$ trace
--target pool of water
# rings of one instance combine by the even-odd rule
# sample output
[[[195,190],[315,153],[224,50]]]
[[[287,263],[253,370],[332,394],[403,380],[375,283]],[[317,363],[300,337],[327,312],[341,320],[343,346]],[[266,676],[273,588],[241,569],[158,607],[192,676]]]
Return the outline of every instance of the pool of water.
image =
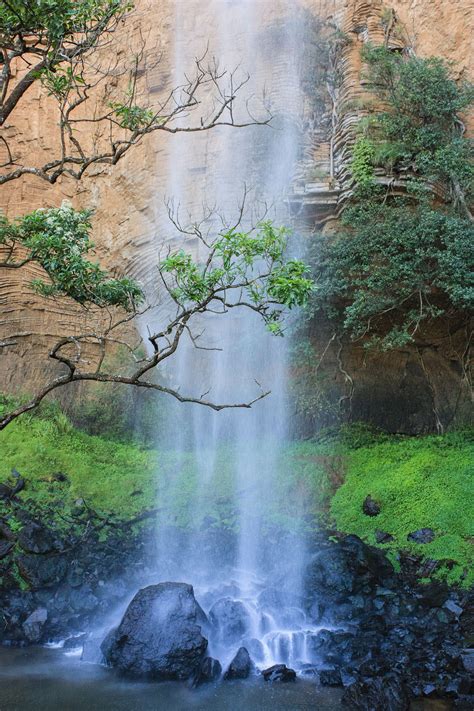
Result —
[[[185,684],[171,683],[135,683],[121,679],[110,669],[82,662],[78,656],[68,656],[61,650],[40,648],[12,649],[0,648],[0,711],[210,711],[292,711],[303,710],[340,711],[340,690],[319,688],[313,682],[299,679],[293,684],[269,684],[260,679],[238,682],[224,682],[195,690],[187,688]]]

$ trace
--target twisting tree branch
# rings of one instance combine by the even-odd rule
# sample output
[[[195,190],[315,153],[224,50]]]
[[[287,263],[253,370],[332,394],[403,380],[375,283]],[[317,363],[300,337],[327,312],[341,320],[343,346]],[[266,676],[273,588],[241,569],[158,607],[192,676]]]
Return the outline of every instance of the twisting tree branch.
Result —
[[[124,326],[155,308],[150,304],[139,312],[134,301],[130,301],[129,312],[103,306],[98,312],[105,316],[99,326],[79,335],[67,335],[59,339],[49,351],[49,358],[60,365],[63,372],[41,388],[31,399],[0,417],[0,430],[25,413],[35,409],[48,394],[72,382],[87,382],[116,383],[154,390],[171,396],[181,402],[195,403],[218,411],[231,408],[249,408],[269,394],[257,383],[259,390],[255,397],[245,402],[221,403],[206,399],[207,392],[199,396],[183,394],[151,377],[161,365],[176,353],[186,335],[196,349],[216,350],[200,343],[205,330],[194,331],[194,326],[202,314],[210,313],[222,316],[235,309],[246,309],[258,315],[274,334],[282,335],[280,324],[284,307],[303,306],[312,288],[312,282],[304,276],[307,270],[304,263],[286,258],[287,232],[284,228],[275,228],[268,222],[252,225],[244,232],[242,228],[247,192],[246,188],[236,218],[230,225],[209,208],[205,209],[203,221],[188,226],[182,225],[178,214],[169,209],[172,221],[178,231],[197,237],[205,253],[196,259],[182,250],[173,253],[169,248],[157,267],[161,285],[160,308],[165,312],[157,326],[148,328],[148,356],[137,358],[137,352],[144,344],[141,339],[133,348],[121,334]],[[103,368],[107,347],[124,343],[131,358],[127,372],[110,372]],[[72,208],[62,208],[55,212],[65,219],[70,230]],[[94,366],[86,358],[92,347]],[[82,298],[84,286],[83,282],[77,298]],[[88,279],[88,271],[84,269],[84,279]],[[14,344],[10,341],[4,343],[5,347]],[[94,299],[93,289],[88,298]],[[87,295],[90,287],[85,283]]]
[[[51,37],[42,25],[35,27],[33,17],[20,17],[18,26],[2,32],[2,16],[0,11],[0,63],[4,64],[0,76],[0,126],[5,125],[32,85],[37,84],[56,106],[59,144],[56,155],[32,165],[30,155],[19,155],[20,146],[6,136],[2,137],[4,155],[0,167],[0,185],[31,174],[53,185],[63,174],[79,181],[89,168],[117,164],[129,150],[155,131],[170,133],[202,132],[221,125],[240,128],[252,125],[267,125],[271,119],[268,109],[262,106],[259,117],[254,115],[247,104],[240,110],[236,101],[250,77],[236,69],[232,71],[220,68],[215,58],[206,53],[195,59],[193,72],[186,75],[182,84],[173,88],[163,97],[150,102],[150,95],[144,93],[139,79],[156,67],[162,57],[150,60],[150,55],[157,55],[157,51],[147,46],[147,39],[139,32],[139,47],[129,66],[121,64],[111,42],[128,12],[129,2],[94,1],[104,9],[95,20],[94,13],[73,31],[64,30],[59,38]],[[14,64],[20,77],[14,82],[11,68]]]

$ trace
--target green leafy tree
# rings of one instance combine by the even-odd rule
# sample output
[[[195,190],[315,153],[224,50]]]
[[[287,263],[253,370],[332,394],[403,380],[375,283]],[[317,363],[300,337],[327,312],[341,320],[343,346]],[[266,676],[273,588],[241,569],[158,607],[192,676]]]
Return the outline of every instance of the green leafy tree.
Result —
[[[361,122],[351,164],[354,192],[343,213],[340,230],[335,236],[322,238],[315,250],[314,273],[318,286],[313,298],[315,310],[321,309],[354,339],[363,339],[366,346],[388,349],[415,341],[424,323],[443,316],[461,315],[467,321],[474,305],[474,224],[470,208],[473,195],[474,170],[471,144],[465,136],[459,112],[472,105],[474,94],[471,86],[457,83],[451,78],[448,65],[438,58],[421,59],[392,52],[383,47],[369,47],[362,52],[368,68],[368,88],[382,100],[384,108]],[[379,181],[380,167],[392,180]]]
[[[19,268],[30,262],[37,262],[46,272],[48,279],[34,279],[31,284],[38,293],[50,297],[68,296],[81,305],[92,304],[100,307],[109,306],[119,306],[128,310],[133,308],[143,300],[143,294],[137,283],[127,278],[112,278],[95,262],[90,261],[85,255],[93,250],[94,246],[90,238],[91,222],[90,224],[91,211],[75,211],[69,203],[64,203],[60,208],[40,209],[13,222],[8,221],[4,216],[0,216],[0,244],[8,252],[2,268]]]
[[[204,239],[198,225],[191,228],[206,252],[199,260],[183,250],[172,251],[158,265],[159,280],[168,298],[167,315],[161,329],[148,335],[149,355],[145,355],[141,342],[134,347],[120,337],[120,326],[138,316],[137,305],[144,299],[139,284],[129,279],[111,277],[87,256],[91,249],[89,212],[78,212],[65,203],[61,208],[37,211],[13,224],[4,219],[0,224],[0,244],[7,252],[6,268],[18,268],[30,260],[39,263],[45,271],[45,278],[32,282],[32,287],[51,298],[71,297],[84,308],[94,304],[100,311],[109,306],[122,307],[108,314],[104,324],[93,327],[91,319],[87,333],[64,336],[55,343],[49,353],[51,359],[61,364],[63,373],[48,382],[31,398],[0,417],[0,430],[24,413],[36,408],[47,394],[69,383],[84,381],[119,383],[166,393],[183,402],[193,402],[219,410],[231,407],[248,407],[268,394],[262,391],[249,403],[212,403],[203,397],[190,397],[159,383],[152,376],[154,371],[177,351],[184,333],[188,335],[196,347],[200,347],[201,335],[194,332],[195,323],[205,311],[224,316],[234,309],[245,309],[257,312],[272,334],[282,335],[285,310],[305,305],[313,287],[306,265],[299,260],[287,258],[288,231],[265,222],[246,232],[237,225],[218,232],[213,239]],[[107,370],[106,350],[109,345],[119,343],[125,347],[129,355],[125,374]],[[97,357],[92,365],[90,357],[84,359],[81,352],[86,344],[94,347]]]

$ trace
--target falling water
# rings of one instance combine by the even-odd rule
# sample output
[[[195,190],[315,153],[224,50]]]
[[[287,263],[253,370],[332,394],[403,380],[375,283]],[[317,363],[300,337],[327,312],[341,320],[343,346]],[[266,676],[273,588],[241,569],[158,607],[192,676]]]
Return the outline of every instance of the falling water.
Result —
[[[166,473],[161,465],[159,498],[163,508],[160,523],[157,567],[160,577],[193,583],[199,600],[215,625],[210,637],[210,651],[225,662],[243,642],[259,665],[281,662],[294,665],[308,660],[308,625],[300,606],[301,572],[304,549],[302,536],[276,531],[280,519],[298,521],[297,496],[289,502],[281,492],[279,471],[282,448],[290,435],[286,380],[288,349],[286,340],[269,335],[257,315],[250,312],[223,316],[205,315],[199,325],[205,347],[221,350],[196,350],[188,337],[165,372],[169,383],[194,398],[205,392],[215,402],[244,402],[258,395],[260,386],[272,393],[249,410],[230,410],[217,413],[199,405],[169,405],[168,426],[160,439],[170,451]],[[296,0],[175,0],[173,83],[179,86],[184,73],[191,71],[194,57],[201,55],[208,41],[207,58],[216,57],[223,68],[236,70],[236,81],[248,71],[251,78],[240,93],[249,98],[251,110],[262,97],[273,115],[272,127],[222,128],[203,133],[172,136],[168,155],[166,192],[180,221],[199,220],[204,205],[216,205],[216,213],[206,226],[217,229],[221,218],[231,225],[239,211],[245,185],[249,191],[242,227],[249,227],[266,205],[267,215],[280,224],[287,222],[285,195],[293,177],[299,147],[302,101],[299,83],[303,30],[298,20]],[[199,255],[199,246],[173,231],[168,223],[165,230],[177,243]]]

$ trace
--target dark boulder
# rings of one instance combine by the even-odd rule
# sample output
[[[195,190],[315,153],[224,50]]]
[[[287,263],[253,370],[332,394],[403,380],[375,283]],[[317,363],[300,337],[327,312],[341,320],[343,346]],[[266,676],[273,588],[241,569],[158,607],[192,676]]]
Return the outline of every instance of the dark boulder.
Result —
[[[226,680],[235,679],[246,679],[253,670],[253,664],[249,654],[245,647],[240,647],[225,673],[224,677]]]
[[[0,559],[2,559],[6,557],[10,552],[14,546],[14,542],[12,541],[4,540],[0,540]]]
[[[216,632],[218,637],[225,643],[231,644],[241,641],[250,629],[251,623],[249,614],[243,603],[227,597],[219,600],[212,606],[209,612],[209,619]]]
[[[337,544],[332,547],[324,548],[313,555],[306,570],[306,588],[312,594],[316,593],[319,597],[320,590],[338,594],[346,594],[352,592],[356,583],[356,577],[354,571],[348,566],[346,556],[341,546]]]
[[[376,530],[375,533],[375,539],[378,544],[381,544],[388,543],[394,540],[394,536],[389,533],[380,530]]]
[[[28,617],[23,623],[22,627],[25,635],[29,642],[35,643],[40,641],[44,626],[48,618],[48,611],[44,608],[38,608],[28,616]]]
[[[130,603],[118,628],[106,637],[101,647],[106,662],[123,673],[131,676],[158,679],[187,679],[197,672],[207,648],[207,640],[202,636],[201,627],[206,621],[205,615],[195,599],[192,586],[184,583],[173,583],[169,582],[146,587],[138,592]]]
[[[45,527],[35,522],[29,522],[18,532],[18,544],[26,553],[43,554],[54,552],[59,549],[59,543],[51,531]]]
[[[39,589],[43,587],[51,587],[60,583],[65,576],[67,571],[67,561],[61,556],[56,556],[36,555],[32,554],[17,556],[16,561],[22,578],[30,585],[31,589]]]
[[[346,688],[342,697],[342,703],[345,708],[352,709],[359,711],[408,711],[410,704],[409,694],[400,679],[396,676],[389,676],[379,677],[366,681],[357,682],[351,685]]]
[[[319,671],[319,675],[320,685],[325,686],[336,687],[343,686],[340,669],[334,667],[327,667],[329,668],[324,668]]]
[[[4,520],[0,520],[0,538],[5,539],[10,541],[15,539],[15,536],[13,532],[8,525]]]
[[[283,664],[276,664],[271,667],[266,669],[262,671],[262,675],[265,681],[276,682],[280,682],[284,683],[293,682],[296,680],[296,672],[292,669]]]
[[[8,499],[12,497],[13,495],[13,491],[12,487],[8,486],[7,484],[1,483],[0,484],[0,499]]]
[[[382,551],[366,544],[355,535],[348,535],[340,541],[323,547],[313,555],[306,570],[306,590],[311,594],[317,594],[319,600],[321,596],[320,593],[329,593],[342,596],[352,593],[367,581],[370,585],[383,583],[393,577],[394,573],[393,566]]]
[[[51,476],[52,480],[60,483],[64,483],[69,482],[68,476],[62,472],[54,472]]]
[[[422,528],[408,534],[407,540],[420,544],[426,544],[431,542],[435,539],[435,535],[434,531],[430,528]]]
[[[374,547],[365,544],[358,536],[352,535],[347,535],[341,544],[346,554],[346,561],[354,567],[357,575],[369,574],[377,583],[393,576],[394,570],[393,566],[387,558],[384,552]]]
[[[448,599],[444,604],[443,607],[447,609],[449,611],[457,618],[463,613],[464,609],[463,607],[459,605],[456,601],[452,599]]]
[[[205,657],[202,661],[198,670],[192,680],[192,686],[196,687],[206,683],[211,683],[217,681],[220,677],[222,673],[222,667],[219,661],[210,657]]]
[[[443,606],[449,598],[449,590],[446,584],[442,582],[434,581],[424,586],[423,586],[420,597],[420,601],[423,606],[431,608]]]
[[[368,516],[373,517],[378,516],[381,510],[380,504],[376,501],[369,495],[365,499],[362,506],[363,513]]]
[[[93,593],[90,587],[86,585],[83,585],[78,588],[73,587],[68,597],[69,597],[68,601],[71,608],[76,612],[90,612],[96,609],[99,603],[98,598]]]

